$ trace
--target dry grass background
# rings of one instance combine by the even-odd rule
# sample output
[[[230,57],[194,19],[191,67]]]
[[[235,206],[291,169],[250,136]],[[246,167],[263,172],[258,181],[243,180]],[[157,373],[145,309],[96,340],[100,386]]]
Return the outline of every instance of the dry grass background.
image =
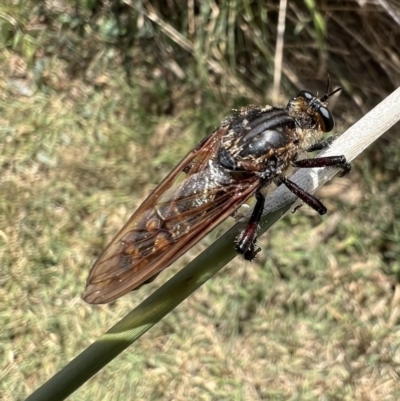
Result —
[[[346,88],[334,109],[340,133],[400,84],[400,4],[396,1],[290,1],[287,8],[282,65],[277,65],[275,54],[279,2],[269,1],[95,1],[4,1],[0,7],[1,72],[0,111],[0,316],[0,400],[21,400],[47,380],[167,278],[215,239],[214,232],[150,285],[107,306],[88,306],[80,298],[91,263],[148,193],[198,140],[205,136],[234,108],[248,103],[271,103],[272,75],[279,69],[281,105],[302,88],[323,92],[328,71],[334,84]],[[399,191],[400,149],[398,135],[394,129],[356,160],[351,174],[324,187],[319,194],[330,211],[323,218],[304,208],[279,223],[260,243],[264,250],[255,264],[249,264],[237,259],[74,394],[70,400],[273,400],[397,400],[400,396],[400,261],[400,210]]]

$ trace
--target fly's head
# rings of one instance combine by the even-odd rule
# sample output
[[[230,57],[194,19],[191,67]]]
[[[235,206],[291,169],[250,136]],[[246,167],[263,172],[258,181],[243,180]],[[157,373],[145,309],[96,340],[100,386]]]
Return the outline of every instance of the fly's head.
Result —
[[[333,116],[328,107],[327,100],[334,94],[341,90],[343,88],[339,88],[326,94],[320,98],[305,90],[300,91],[296,97],[291,99],[287,105],[286,110],[291,117],[296,121],[297,126],[307,134],[307,132],[319,137],[324,133],[329,132],[333,129],[335,124]]]

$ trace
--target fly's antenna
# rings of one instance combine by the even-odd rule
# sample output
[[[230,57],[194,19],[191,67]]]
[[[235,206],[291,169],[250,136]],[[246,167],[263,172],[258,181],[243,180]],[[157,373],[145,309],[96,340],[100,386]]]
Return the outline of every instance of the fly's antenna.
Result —
[[[327,87],[325,93],[325,95],[319,100],[322,102],[324,102],[329,99],[328,98],[332,96],[336,93],[342,90],[344,88],[340,87],[331,92],[330,91],[330,77],[328,73],[327,80]]]

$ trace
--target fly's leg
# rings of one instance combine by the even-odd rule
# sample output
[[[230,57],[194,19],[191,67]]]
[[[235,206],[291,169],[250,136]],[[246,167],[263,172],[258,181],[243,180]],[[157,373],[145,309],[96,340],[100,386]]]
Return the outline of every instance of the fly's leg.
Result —
[[[247,260],[253,260],[261,249],[256,245],[257,235],[257,231],[262,215],[265,201],[265,197],[259,190],[256,194],[256,204],[249,220],[246,226],[236,239],[235,250]],[[291,163],[296,167],[303,168],[326,167],[339,167],[342,171],[341,177],[351,171],[351,165],[346,160],[345,156],[329,156],[311,159],[298,160]],[[311,194],[307,192],[292,181],[284,177],[278,180],[278,185],[283,184],[302,201],[318,212],[321,216],[328,211],[321,201]],[[329,146],[333,139],[329,139],[316,145],[325,147]],[[319,150],[317,148],[313,150]]]
[[[236,252],[242,255],[244,259],[249,260],[249,261],[254,260],[257,254],[261,249],[256,245],[258,227],[262,216],[264,205],[265,200],[265,196],[260,192],[256,192],[255,196],[256,198],[256,204],[254,208],[251,216],[246,226],[236,239],[235,248]]]
[[[318,158],[308,159],[299,160],[292,162],[292,165],[296,167],[303,168],[326,167],[336,167],[342,170],[340,177],[342,177],[346,174],[350,172],[351,166],[346,160],[345,156],[328,156],[326,157],[322,157]]]
[[[293,162],[293,166],[301,168],[328,167],[337,167],[342,170],[341,177],[348,173],[351,169],[351,165],[347,162],[345,156],[326,156],[328,157],[323,157],[311,159],[298,160]],[[293,193],[305,203],[315,210],[321,215],[325,214],[327,211],[326,207],[314,196],[310,194],[293,182],[286,178],[281,178],[278,183],[282,183]]]
[[[286,178],[280,178],[277,185],[283,184],[294,194],[305,203],[316,211],[321,215],[325,214],[327,211],[326,207],[322,203],[321,201],[311,194],[310,194],[296,184],[292,181]]]
[[[256,203],[251,216],[246,226],[236,239],[235,248],[236,252],[242,255],[244,259],[251,261],[254,260],[257,254],[261,249],[256,245],[258,227],[262,216],[265,200],[265,196],[260,192],[256,192]],[[277,184],[281,183],[287,186],[287,188],[303,201],[315,210],[320,214],[325,214],[327,210],[323,204],[315,197],[304,190],[293,182],[285,178],[281,178]]]

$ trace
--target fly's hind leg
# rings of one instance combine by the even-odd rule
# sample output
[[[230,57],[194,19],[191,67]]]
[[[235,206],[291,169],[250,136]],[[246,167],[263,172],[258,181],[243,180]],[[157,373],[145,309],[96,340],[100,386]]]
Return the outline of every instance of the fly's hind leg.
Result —
[[[235,249],[238,253],[242,255],[244,259],[251,261],[254,260],[257,254],[261,249],[258,247],[256,242],[257,238],[257,232],[260,221],[262,216],[265,200],[265,196],[259,191],[255,193],[256,200],[256,204],[254,208],[251,216],[246,226],[239,235],[236,240]]]

